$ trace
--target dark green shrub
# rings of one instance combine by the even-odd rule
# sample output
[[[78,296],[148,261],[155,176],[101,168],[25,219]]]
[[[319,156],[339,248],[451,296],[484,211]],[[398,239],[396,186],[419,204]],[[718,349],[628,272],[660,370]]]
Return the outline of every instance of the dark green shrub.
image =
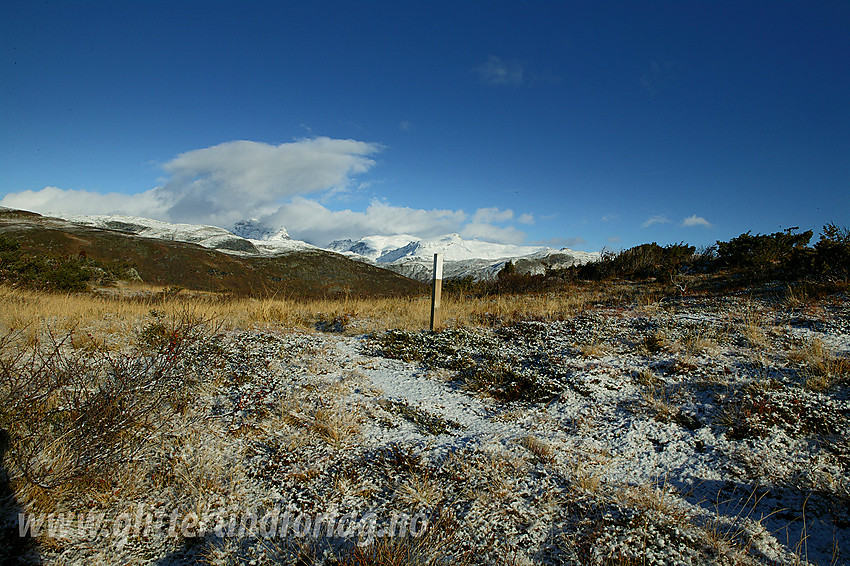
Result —
[[[93,274],[84,260],[80,259],[72,258],[64,261],[48,264],[47,269],[40,275],[44,282],[51,288],[64,291],[85,291],[88,287],[88,283]]]
[[[57,257],[41,254],[24,253],[18,240],[0,234],[0,279],[35,288],[62,291],[86,291],[90,284],[107,285],[114,284],[116,280],[121,279],[130,265],[125,261],[113,260],[103,263],[86,257],[85,252],[69,257]],[[180,289],[172,288],[167,291],[173,295]]]
[[[814,247],[813,270],[817,276],[847,281],[850,268],[850,228],[844,227],[839,227],[833,223],[824,226],[819,240]]]
[[[2,257],[6,254],[17,252],[20,250],[20,243],[16,240],[7,236],[0,234],[0,257]]]
[[[806,272],[806,264],[808,260],[808,244],[814,234],[811,230],[800,233],[794,233],[792,228],[783,232],[779,232],[768,235],[752,235],[749,231],[727,242],[717,242],[717,267],[740,270],[753,279],[763,279],[776,277],[787,278],[798,277]]]
[[[470,295],[475,295],[482,292],[483,286],[480,282],[476,282],[472,276],[466,276],[466,277],[444,280],[442,285],[443,293],[460,297]]]
[[[512,261],[509,261],[504,264],[503,268],[499,271],[498,276],[499,279],[506,279],[516,274],[516,268]]]
[[[683,243],[667,245],[663,247],[654,242],[639,245],[617,253],[604,253],[598,262],[589,263],[578,267],[569,268],[578,278],[588,280],[602,280],[614,278],[631,278],[636,279],[659,278],[666,278],[688,266],[695,260],[695,247]]]
[[[421,408],[410,405],[406,400],[402,401],[387,399],[378,402],[382,408],[392,413],[399,415],[416,426],[420,433],[432,435],[446,434],[464,427],[455,421],[432,414]]]

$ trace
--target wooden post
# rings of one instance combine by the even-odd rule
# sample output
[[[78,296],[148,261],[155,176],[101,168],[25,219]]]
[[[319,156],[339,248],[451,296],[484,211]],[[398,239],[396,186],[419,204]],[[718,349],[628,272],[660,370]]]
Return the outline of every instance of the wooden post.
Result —
[[[442,285],[442,273],[443,259],[441,254],[434,254],[434,264],[432,288],[431,314],[430,329],[433,333],[440,323],[441,289]]]

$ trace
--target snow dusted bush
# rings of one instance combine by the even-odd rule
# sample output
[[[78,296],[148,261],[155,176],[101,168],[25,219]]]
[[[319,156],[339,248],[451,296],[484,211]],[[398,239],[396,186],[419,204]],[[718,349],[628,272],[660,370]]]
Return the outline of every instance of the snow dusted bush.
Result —
[[[159,427],[164,413],[185,404],[183,395],[191,374],[186,365],[186,355],[203,334],[204,324],[186,317],[164,325],[153,333],[159,337],[130,352],[109,352],[92,340],[85,340],[86,348],[75,348],[75,329],[58,336],[49,330],[34,334],[11,330],[0,338],[0,427],[10,435],[9,453],[13,477],[49,500],[66,491],[73,491],[77,482],[97,483],[101,477],[130,460],[141,448],[152,431]]]

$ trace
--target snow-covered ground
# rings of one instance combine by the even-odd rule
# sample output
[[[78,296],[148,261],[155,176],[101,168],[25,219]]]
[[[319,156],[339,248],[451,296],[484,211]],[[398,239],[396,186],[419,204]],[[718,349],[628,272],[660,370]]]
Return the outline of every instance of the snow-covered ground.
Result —
[[[742,296],[627,307],[596,307],[568,320],[520,323],[489,329],[449,328],[439,333],[394,331],[362,336],[354,319],[344,334],[297,331],[235,331],[221,334],[201,358],[205,382],[183,424],[175,429],[168,460],[182,489],[155,484],[123,503],[126,508],[178,508],[182,517],[208,514],[207,534],[188,536],[130,536],[119,550],[110,540],[68,539],[43,556],[46,564],[103,560],[180,565],[202,557],[209,563],[335,563],[332,558],[406,545],[416,564],[533,564],[842,564],[850,561],[850,434],[847,379],[824,390],[813,386],[817,360],[805,357],[815,343],[826,344],[831,360],[850,355],[850,309],[845,297],[799,309]],[[301,530],[239,536],[213,532],[218,512],[288,511]],[[398,516],[419,517],[415,537],[404,539],[383,537]],[[304,522],[322,517],[336,526],[333,538],[303,530]]]

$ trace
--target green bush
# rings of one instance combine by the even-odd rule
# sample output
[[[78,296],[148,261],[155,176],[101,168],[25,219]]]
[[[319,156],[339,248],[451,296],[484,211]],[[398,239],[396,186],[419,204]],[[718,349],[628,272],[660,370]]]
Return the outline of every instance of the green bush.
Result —
[[[0,234],[0,258],[4,257],[4,255],[20,251],[20,244],[15,240],[4,235]]]
[[[685,243],[671,244],[663,247],[654,242],[639,245],[617,253],[604,253],[598,262],[587,263],[581,266],[569,268],[578,278],[588,280],[601,280],[615,278],[631,278],[636,279],[659,278],[666,278],[688,266],[694,262],[696,248]]]
[[[768,235],[757,234],[753,236],[749,231],[727,242],[718,241],[716,266],[720,268],[728,268],[740,270],[755,279],[780,278],[789,279],[801,276],[807,271],[806,266],[809,254],[808,244],[814,233],[810,230],[800,233],[794,233],[792,228],[783,232],[779,232]]]
[[[75,258],[70,258],[64,261],[54,262],[48,262],[47,268],[41,275],[44,282],[50,287],[57,290],[68,291],[84,291],[88,288],[88,284],[93,274],[84,260]]]
[[[813,270],[818,276],[830,279],[837,279],[847,281],[850,268],[850,228],[844,227],[839,227],[833,223],[824,226],[819,241],[814,245]]]

